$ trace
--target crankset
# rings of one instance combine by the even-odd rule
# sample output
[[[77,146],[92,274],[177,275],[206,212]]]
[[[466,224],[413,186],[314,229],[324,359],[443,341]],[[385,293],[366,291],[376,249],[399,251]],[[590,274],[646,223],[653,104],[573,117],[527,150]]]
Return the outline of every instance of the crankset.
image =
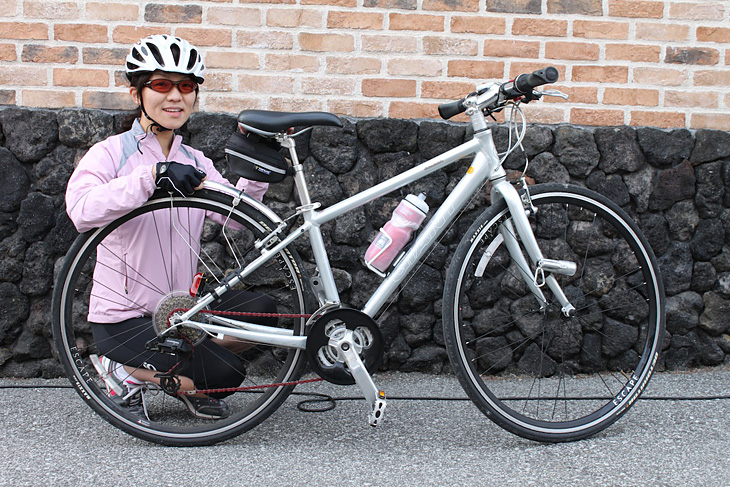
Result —
[[[306,352],[311,365],[322,378],[336,384],[345,385],[357,384],[363,393],[370,407],[369,424],[376,427],[383,418],[386,406],[385,393],[376,387],[370,374],[376,370],[382,361],[384,349],[383,337],[376,323],[367,315],[354,309],[337,309],[325,313],[316,320],[307,334]]]
[[[338,341],[350,334],[354,351],[358,356],[369,373],[375,372],[382,362],[384,349],[384,341],[380,329],[371,317],[359,311],[352,309],[338,309],[327,312],[317,319],[307,334],[307,346],[306,351],[310,363],[320,377],[330,382],[341,385],[351,385],[357,383],[348,367],[344,352],[348,351],[337,346]]]

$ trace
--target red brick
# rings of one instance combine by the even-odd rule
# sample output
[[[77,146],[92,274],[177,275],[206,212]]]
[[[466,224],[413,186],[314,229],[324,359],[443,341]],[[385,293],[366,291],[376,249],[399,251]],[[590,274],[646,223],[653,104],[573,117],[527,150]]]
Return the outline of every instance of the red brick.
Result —
[[[294,42],[292,34],[287,32],[271,31],[266,32],[254,31],[239,31],[236,36],[236,45],[242,47],[260,49],[283,49],[288,50],[293,48]]]
[[[16,94],[15,90],[10,90],[0,89],[0,105],[16,105]]]
[[[570,123],[579,125],[600,126],[613,126],[624,125],[624,112],[621,110],[601,109],[581,108],[573,107],[570,111]]]
[[[77,63],[79,56],[79,51],[77,47],[69,46],[55,46],[33,45],[24,45],[21,57],[23,62],[52,63]]]
[[[542,9],[541,0],[486,0],[486,7],[487,11],[492,12],[512,14],[542,14]]]
[[[362,44],[362,50],[368,52],[406,53],[411,53],[418,52],[418,39],[413,36],[383,35],[363,35],[361,40]]]
[[[702,42],[730,43],[730,28],[726,27],[698,27],[696,32],[697,40]]]
[[[649,126],[663,128],[684,128],[686,123],[685,118],[685,114],[681,112],[669,111],[632,111],[630,113],[630,125],[635,126]]]
[[[137,107],[132,98],[128,92],[115,92],[93,91],[86,90],[82,95],[82,106],[89,108],[111,109],[128,110],[133,110]]]
[[[461,98],[474,91],[474,83],[470,82],[442,81],[423,81],[421,89],[421,98],[432,98],[450,100]]]
[[[597,21],[591,21],[577,20],[573,22],[573,36],[577,37],[601,39],[628,39],[629,26],[629,22]]]
[[[294,93],[294,78],[289,76],[260,74],[252,75],[245,74],[238,77],[238,87],[240,91],[247,92],[272,94]]]
[[[211,50],[210,52],[205,53],[205,63],[207,68],[236,69],[256,69],[260,67],[258,55],[250,52],[224,52]]]
[[[464,60],[452,60],[448,62],[448,77],[466,77],[479,80],[486,79],[501,79],[504,75],[504,63],[500,61]]]
[[[647,62],[658,63],[660,59],[661,47],[657,45],[616,44],[606,44],[606,60],[623,60],[639,62]]]
[[[539,103],[531,103],[528,105],[522,105],[522,109],[529,123],[554,124],[564,123],[568,122],[567,116],[568,108],[558,107],[554,105],[550,106]]]
[[[723,19],[723,4],[712,2],[706,2],[702,3],[671,3],[669,11],[669,19],[694,20],[715,20],[719,21]]]
[[[109,71],[100,69],[62,68],[54,68],[53,73],[53,84],[56,86],[75,86],[98,87],[107,87],[109,84]]]
[[[301,5],[327,5],[343,7],[348,7],[353,8],[357,6],[357,0],[301,0]]]
[[[474,40],[455,37],[427,37],[423,37],[423,50],[425,54],[442,55],[467,55],[474,56],[478,54],[478,43]]]
[[[643,106],[658,106],[659,94],[658,90],[646,89],[624,88],[615,88],[609,87],[605,89],[603,97],[603,103],[607,105],[620,105]]]
[[[357,80],[355,79],[329,77],[324,79],[320,77],[312,77],[300,79],[301,87],[301,93],[305,94],[324,95],[353,95],[357,87]]]
[[[695,129],[711,129],[727,131],[730,126],[730,116],[726,113],[692,113],[690,120],[690,128]]]
[[[496,34],[506,34],[506,22],[504,18],[498,17],[485,17],[481,16],[452,16],[450,30],[454,33]]]
[[[663,17],[664,11],[664,1],[622,0],[609,0],[609,16],[636,18],[654,18],[659,19]]]
[[[272,97],[268,98],[268,109],[276,111],[291,111],[295,112],[318,111],[324,110],[325,97],[319,96],[311,98],[305,98],[298,96],[293,97]]]
[[[312,72],[318,71],[320,67],[320,59],[316,56],[292,54],[286,53],[284,54],[267,54],[265,58],[265,69],[272,71]]]
[[[659,41],[670,41],[668,42],[684,41],[689,38],[689,26],[675,23],[671,24],[651,23],[638,23],[636,27],[636,39]]]
[[[370,97],[416,97],[416,80],[394,79],[364,79],[362,82],[362,95]]]
[[[372,7],[386,9],[413,10],[417,10],[417,0],[364,0],[364,7]]]
[[[390,103],[387,116],[391,118],[406,119],[429,119],[440,118],[438,111],[438,103],[431,104],[418,102],[406,102],[394,101]]]
[[[364,100],[353,100],[349,98],[345,99],[329,99],[327,102],[327,111],[334,114],[358,117],[381,117],[384,113],[383,103],[378,101]]]
[[[318,33],[300,33],[298,36],[300,48],[305,51],[330,52],[350,52],[354,50],[354,37],[346,34]]]
[[[64,92],[57,89],[53,90],[40,90],[24,89],[22,95],[22,102],[23,106],[31,107],[52,108],[60,108],[74,106],[76,105],[75,96],[73,92]]]
[[[378,30],[383,30],[384,18],[383,14],[377,13],[331,11],[329,11],[327,18],[327,27],[330,29],[355,29]]]
[[[328,56],[326,59],[326,72],[330,74],[376,74],[381,72],[382,63],[379,58],[372,57],[352,56],[342,57]]]
[[[561,20],[548,20],[536,18],[516,18],[513,22],[511,34],[522,36],[534,36],[565,37],[567,33],[567,29],[568,25],[567,21]]]
[[[186,27],[178,27],[175,31],[175,35],[182,37],[194,45],[201,47],[205,46],[212,47],[228,47],[232,46],[232,33],[231,29],[224,28]]]
[[[547,12],[551,14],[569,14],[592,15],[601,16],[603,13],[602,0],[547,0]]]
[[[717,93],[704,91],[696,93],[690,92],[686,90],[677,90],[679,91],[666,90],[664,94],[664,101],[663,106],[667,107],[692,108],[719,108],[719,97]]]
[[[85,47],[82,52],[83,64],[93,64],[116,65],[120,66],[124,65],[128,50],[127,48],[97,48]]]
[[[600,47],[596,44],[576,42],[548,41],[545,45],[545,58],[550,59],[583,60],[597,61],[600,53]]]
[[[666,47],[665,62],[670,63],[698,65],[716,65],[719,61],[719,51],[711,48],[697,47]]]
[[[23,16],[26,18],[44,18],[54,20],[66,20],[79,18],[79,9],[78,2],[69,2],[50,0],[41,1],[31,0],[25,0],[23,3]]]
[[[479,9],[479,0],[423,0],[422,9],[425,11],[430,10],[443,11],[447,11],[451,12],[456,11],[477,12]]]
[[[239,94],[205,94],[201,96],[201,109],[208,112],[231,113],[237,114],[244,109],[261,109],[265,108],[262,100],[258,98]]]
[[[141,39],[150,35],[161,34],[171,34],[171,28],[165,27],[141,26],[143,27],[121,25],[114,28],[112,34],[112,38],[115,43],[127,45],[135,43]]]
[[[29,66],[19,66],[7,66],[0,70],[0,85],[41,86],[47,85],[47,71],[45,67]]]
[[[174,5],[151,3],[145,5],[144,21],[148,22],[161,23],[172,23],[176,24],[185,23],[202,23],[202,7],[199,5]]]
[[[624,66],[574,66],[572,72],[572,81],[577,82],[591,82],[614,83],[626,83],[628,80],[628,67]]]
[[[407,13],[403,14],[399,13],[391,13],[389,16],[389,30],[405,30],[441,32],[445,30],[445,16],[433,15],[415,14]]]
[[[17,61],[16,46],[12,44],[0,44],[0,61]]]
[[[277,27],[293,28],[294,27],[313,27],[318,28],[323,26],[322,16],[322,12],[305,9],[269,9],[266,13],[266,25]]]
[[[399,76],[411,76],[434,77],[443,75],[443,67],[441,59],[425,58],[393,58],[388,60],[387,69],[388,74]]]
[[[491,39],[487,39],[485,42],[483,55],[489,57],[505,57],[522,59],[529,58],[538,58],[540,51],[540,43],[537,41],[532,41]]]
[[[0,38],[7,39],[11,39],[38,40],[49,39],[49,33],[47,24],[36,23],[14,22],[0,22]]]
[[[215,72],[216,73],[206,72],[205,75],[204,91],[211,92],[227,92],[233,90],[233,75],[229,73]]]
[[[77,42],[96,43],[106,43],[109,39],[106,25],[84,24],[55,24],[54,29],[54,38],[57,40]]]
[[[684,84],[688,79],[688,72],[684,70],[665,68],[641,67],[636,67],[633,71],[633,81],[640,84],[647,85],[678,86]]]
[[[730,86],[730,70],[704,70],[702,71],[696,71],[694,75],[694,86]]]
[[[261,15],[261,10],[257,8],[237,7],[224,7],[214,6],[209,8],[206,14],[207,25],[229,25],[239,27],[256,27],[262,25]]]
[[[136,21],[139,17],[139,5],[123,3],[95,2],[86,3],[86,18],[92,20],[121,21]]]

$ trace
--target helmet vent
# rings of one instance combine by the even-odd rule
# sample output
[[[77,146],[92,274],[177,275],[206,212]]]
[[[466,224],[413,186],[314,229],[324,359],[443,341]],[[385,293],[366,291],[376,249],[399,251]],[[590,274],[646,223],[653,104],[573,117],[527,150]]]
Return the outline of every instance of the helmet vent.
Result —
[[[154,44],[148,43],[147,42],[147,46],[153,56],[157,62],[160,66],[165,67],[165,63],[163,58],[158,48]]]
[[[170,46],[171,54],[172,54],[175,65],[179,65],[180,59],[180,48],[177,44],[173,44]]]
[[[191,70],[199,58],[199,55],[196,49],[191,49],[189,59],[187,67],[188,70]]]

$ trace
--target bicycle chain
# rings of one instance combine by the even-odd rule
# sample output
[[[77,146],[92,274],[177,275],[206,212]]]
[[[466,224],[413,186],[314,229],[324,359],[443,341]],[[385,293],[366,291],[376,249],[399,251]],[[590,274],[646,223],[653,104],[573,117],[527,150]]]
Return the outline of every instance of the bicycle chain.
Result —
[[[240,392],[277,387],[293,386],[301,384],[323,381],[325,379],[319,378],[312,379],[251,386],[229,388],[209,389],[196,389],[188,391],[178,391],[173,395],[185,395]],[[239,316],[266,317],[297,318],[308,318],[312,316],[311,314],[289,314],[267,313],[241,312],[210,310],[201,310],[200,313],[204,313],[220,315]],[[176,312],[187,312],[190,308],[177,308],[170,312],[168,319],[173,316]],[[180,364],[176,364],[171,371],[175,369]]]

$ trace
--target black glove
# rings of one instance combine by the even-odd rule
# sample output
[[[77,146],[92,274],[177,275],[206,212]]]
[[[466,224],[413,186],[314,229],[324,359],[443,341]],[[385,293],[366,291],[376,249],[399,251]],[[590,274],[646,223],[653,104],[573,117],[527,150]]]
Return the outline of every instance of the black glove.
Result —
[[[176,191],[184,196],[193,194],[196,187],[198,187],[206,176],[206,173],[192,166],[171,161],[169,162],[158,162],[156,166],[156,178],[155,182],[157,187],[169,192]]]

